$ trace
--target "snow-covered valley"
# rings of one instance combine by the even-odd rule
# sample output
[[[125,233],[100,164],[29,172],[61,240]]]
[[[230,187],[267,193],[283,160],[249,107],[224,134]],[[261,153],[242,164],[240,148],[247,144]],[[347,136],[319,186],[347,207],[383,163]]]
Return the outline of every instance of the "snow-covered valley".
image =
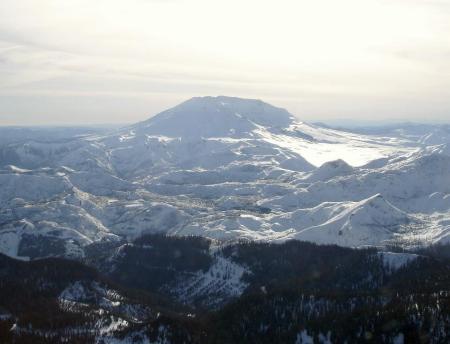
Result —
[[[195,235],[226,241],[242,239],[280,242],[292,239],[352,247],[395,245],[409,247],[450,242],[450,128],[446,126],[418,126],[406,125],[396,128],[353,130],[337,130],[301,122],[288,112],[260,101],[225,97],[202,97],[189,100],[146,121],[121,129],[63,136],[60,130],[55,137],[31,134],[18,141],[17,137],[2,140],[0,146],[0,253],[24,259],[51,256],[83,257],[85,246],[98,242],[132,240],[144,234]]]

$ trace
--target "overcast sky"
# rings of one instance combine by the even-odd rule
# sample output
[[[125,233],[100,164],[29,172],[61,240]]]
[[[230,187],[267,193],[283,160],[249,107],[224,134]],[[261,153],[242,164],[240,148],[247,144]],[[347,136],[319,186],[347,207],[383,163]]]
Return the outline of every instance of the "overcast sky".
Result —
[[[309,121],[341,119],[372,120],[450,121],[450,0],[217,0],[0,0],[0,124],[57,124],[122,123],[139,121],[193,96],[208,95],[226,95],[261,99],[287,109],[303,120]]]

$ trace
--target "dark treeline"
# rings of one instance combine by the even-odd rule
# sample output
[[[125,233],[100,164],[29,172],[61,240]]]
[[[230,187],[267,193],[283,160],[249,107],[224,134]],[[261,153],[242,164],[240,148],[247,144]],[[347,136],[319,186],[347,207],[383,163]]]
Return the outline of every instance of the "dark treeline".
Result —
[[[402,338],[405,343],[447,343],[450,337],[450,267],[449,246],[440,245],[414,251],[420,256],[408,264],[395,269],[387,267],[377,249],[353,249],[292,241],[281,244],[242,242],[218,246],[215,242],[195,237],[168,237],[160,235],[152,235],[138,238],[133,243],[97,244],[89,248],[84,263],[57,258],[51,258],[27,262],[19,261],[0,255],[0,343],[92,343],[98,340],[98,329],[118,318],[128,320],[128,327],[115,330],[114,335],[117,339],[133,338],[137,344],[146,336],[155,342],[183,343],[294,343],[307,336],[316,342],[349,343],[391,343]],[[194,274],[208,273],[218,256],[245,267],[243,278],[246,288],[240,297],[224,296],[225,303],[219,308],[195,307],[197,304],[181,304],[166,287],[189,280]],[[74,283],[81,284],[90,296],[77,303],[61,303],[60,294]],[[119,292],[121,306],[105,307],[103,289]]]

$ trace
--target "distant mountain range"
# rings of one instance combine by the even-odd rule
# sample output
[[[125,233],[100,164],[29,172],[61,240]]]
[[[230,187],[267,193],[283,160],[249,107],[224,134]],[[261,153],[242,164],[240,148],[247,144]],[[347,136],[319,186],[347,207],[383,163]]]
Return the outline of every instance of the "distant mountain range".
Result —
[[[146,121],[118,130],[92,129],[85,132],[81,130],[45,129],[45,136],[37,128],[22,138],[5,136],[0,148],[0,253],[25,259],[52,256],[83,257],[87,246],[97,242],[117,242],[134,239],[144,234],[195,235],[225,241],[244,239],[279,242],[294,239],[352,247],[376,246],[383,247],[395,245],[408,248],[450,241],[450,131],[448,126],[406,126],[382,130],[341,131],[300,122],[287,111],[260,101],[220,96],[193,98]]]

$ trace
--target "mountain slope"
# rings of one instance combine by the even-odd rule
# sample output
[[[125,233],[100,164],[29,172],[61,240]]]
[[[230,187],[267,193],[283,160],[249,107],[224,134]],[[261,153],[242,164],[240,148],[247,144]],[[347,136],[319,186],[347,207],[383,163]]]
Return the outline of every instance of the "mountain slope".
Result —
[[[183,307],[176,306],[177,311],[173,311],[174,304],[155,294],[131,291],[110,282],[95,270],[80,263],[61,259],[47,259],[30,262],[19,262],[0,254],[0,336],[2,343],[59,343],[63,342],[78,343],[176,342],[191,338],[196,333],[191,331],[187,323],[189,319]]]
[[[412,343],[419,337],[430,343],[448,343],[450,299],[449,294],[450,271],[448,247],[435,247],[417,254],[383,252],[374,248],[355,249],[293,241],[280,244],[245,242],[219,246],[214,242],[198,237],[180,238],[157,235],[144,237],[127,244],[93,244],[86,263],[100,268],[103,274],[81,263],[63,259],[43,259],[23,263],[0,254],[0,339],[7,343],[218,343],[252,342],[259,343],[295,342],[299,336],[320,342],[367,342],[368,338],[378,343],[391,343],[401,337]]]
[[[379,194],[365,200],[355,203],[336,216],[324,223],[318,226],[308,228],[294,235],[294,237],[299,240],[310,241],[323,244],[334,244],[357,247],[364,246],[382,246],[390,242],[395,243],[397,238],[400,238],[402,234],[412,232],[414,227],[420,226],[423,223],[398,209],[388,202]]]

